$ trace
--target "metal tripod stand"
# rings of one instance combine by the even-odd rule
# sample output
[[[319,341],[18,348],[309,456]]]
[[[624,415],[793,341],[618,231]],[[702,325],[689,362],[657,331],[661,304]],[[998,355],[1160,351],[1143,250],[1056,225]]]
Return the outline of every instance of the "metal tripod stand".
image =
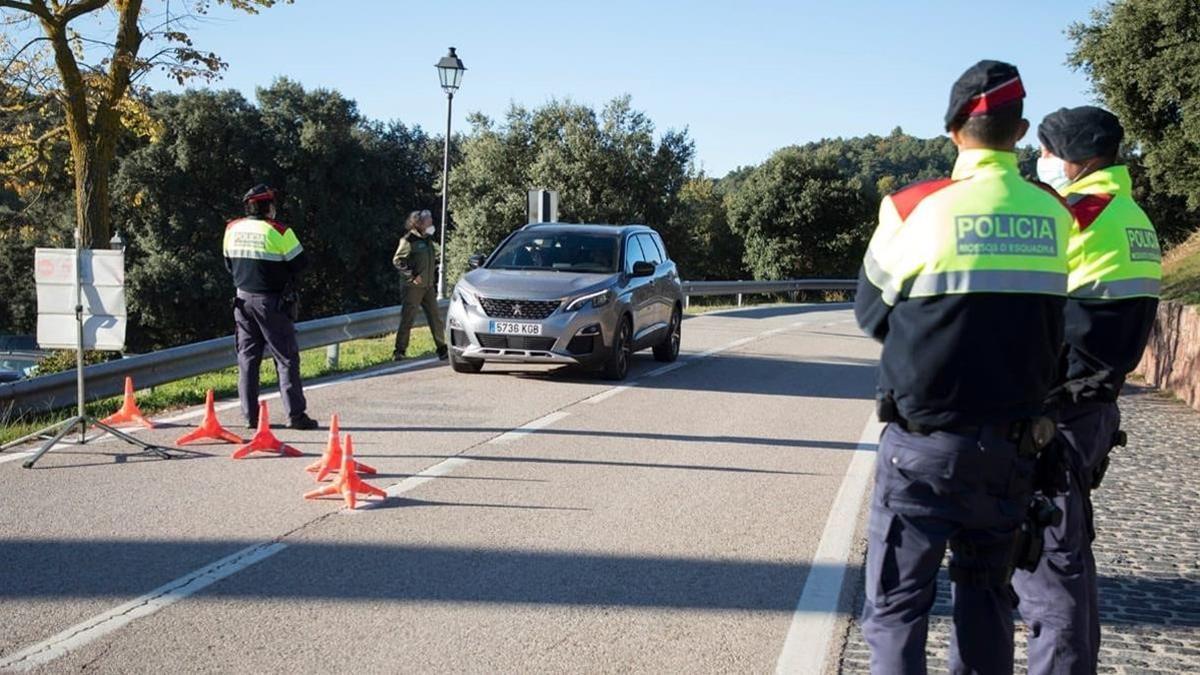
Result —
[[[120,440],[143,449],[142,454],[151,454],[164,459],[173,458],[166,448],[145,442],[87,415],[85,408],[84,363],[83,354],[84,348],[82,274],[83,270],[82,253],[82,239],[80,230],[76,228],[74,235],[75,244],[76,344],[77,358],[76,362],[77,412],[75,416],[0,446],[2,452],[32,439],[53,435],[44,445],[21,465],[25,468],[32,468],[36,462],[76,428],[79,430],[79,445],[87,444],[87,427],[94,426],[107,432]]]

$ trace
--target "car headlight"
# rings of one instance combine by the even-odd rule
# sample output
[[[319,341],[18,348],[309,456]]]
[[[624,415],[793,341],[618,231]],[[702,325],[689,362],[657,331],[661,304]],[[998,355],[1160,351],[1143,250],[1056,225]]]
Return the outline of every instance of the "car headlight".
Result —
[[[453,294],[452,299],[467,306],[478,306],[479,304],[475,296],[460,285],[456,285]]]
[[[615,294],[609,289],[582,296],[573,300],[566,306],[565,311],[576,311],[585,307],[590,303],[592,307],[597,308],[603,307],[613,300]]]

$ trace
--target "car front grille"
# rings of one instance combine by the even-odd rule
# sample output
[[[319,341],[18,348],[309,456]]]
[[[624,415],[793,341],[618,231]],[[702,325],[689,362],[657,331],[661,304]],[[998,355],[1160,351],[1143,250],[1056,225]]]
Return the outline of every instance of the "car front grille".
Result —
[[[548,351],[552,349],[555,343],[556,339],[552,337],[498,335],[481,333],[476,335],[482,348],[495,349],[514,349],[530,351]]]
[[[547,301],[531,300],[502,299],[481,297],[480,301],[486,314],[490,317],[495,318],[538,320],[544,319],[551,315],[562,302],[558,300],[551,300]]]

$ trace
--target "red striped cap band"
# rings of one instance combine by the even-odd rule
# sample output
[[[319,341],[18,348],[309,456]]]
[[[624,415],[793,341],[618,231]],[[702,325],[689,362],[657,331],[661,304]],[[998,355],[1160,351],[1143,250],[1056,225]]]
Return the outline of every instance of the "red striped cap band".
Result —
[[[964,105],[960,114],[970,117],[987,114],[1005,105],[1024,98],[1025,92],[1019,76],[1001,84],[990,90],[972,97]]]

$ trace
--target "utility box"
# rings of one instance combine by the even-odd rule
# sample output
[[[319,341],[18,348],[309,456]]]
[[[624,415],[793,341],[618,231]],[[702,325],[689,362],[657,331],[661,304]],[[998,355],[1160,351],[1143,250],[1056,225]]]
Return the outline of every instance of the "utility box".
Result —
[[[528,223],[558,222],[558,192],[553,190],[538,189],[528,191]]]

